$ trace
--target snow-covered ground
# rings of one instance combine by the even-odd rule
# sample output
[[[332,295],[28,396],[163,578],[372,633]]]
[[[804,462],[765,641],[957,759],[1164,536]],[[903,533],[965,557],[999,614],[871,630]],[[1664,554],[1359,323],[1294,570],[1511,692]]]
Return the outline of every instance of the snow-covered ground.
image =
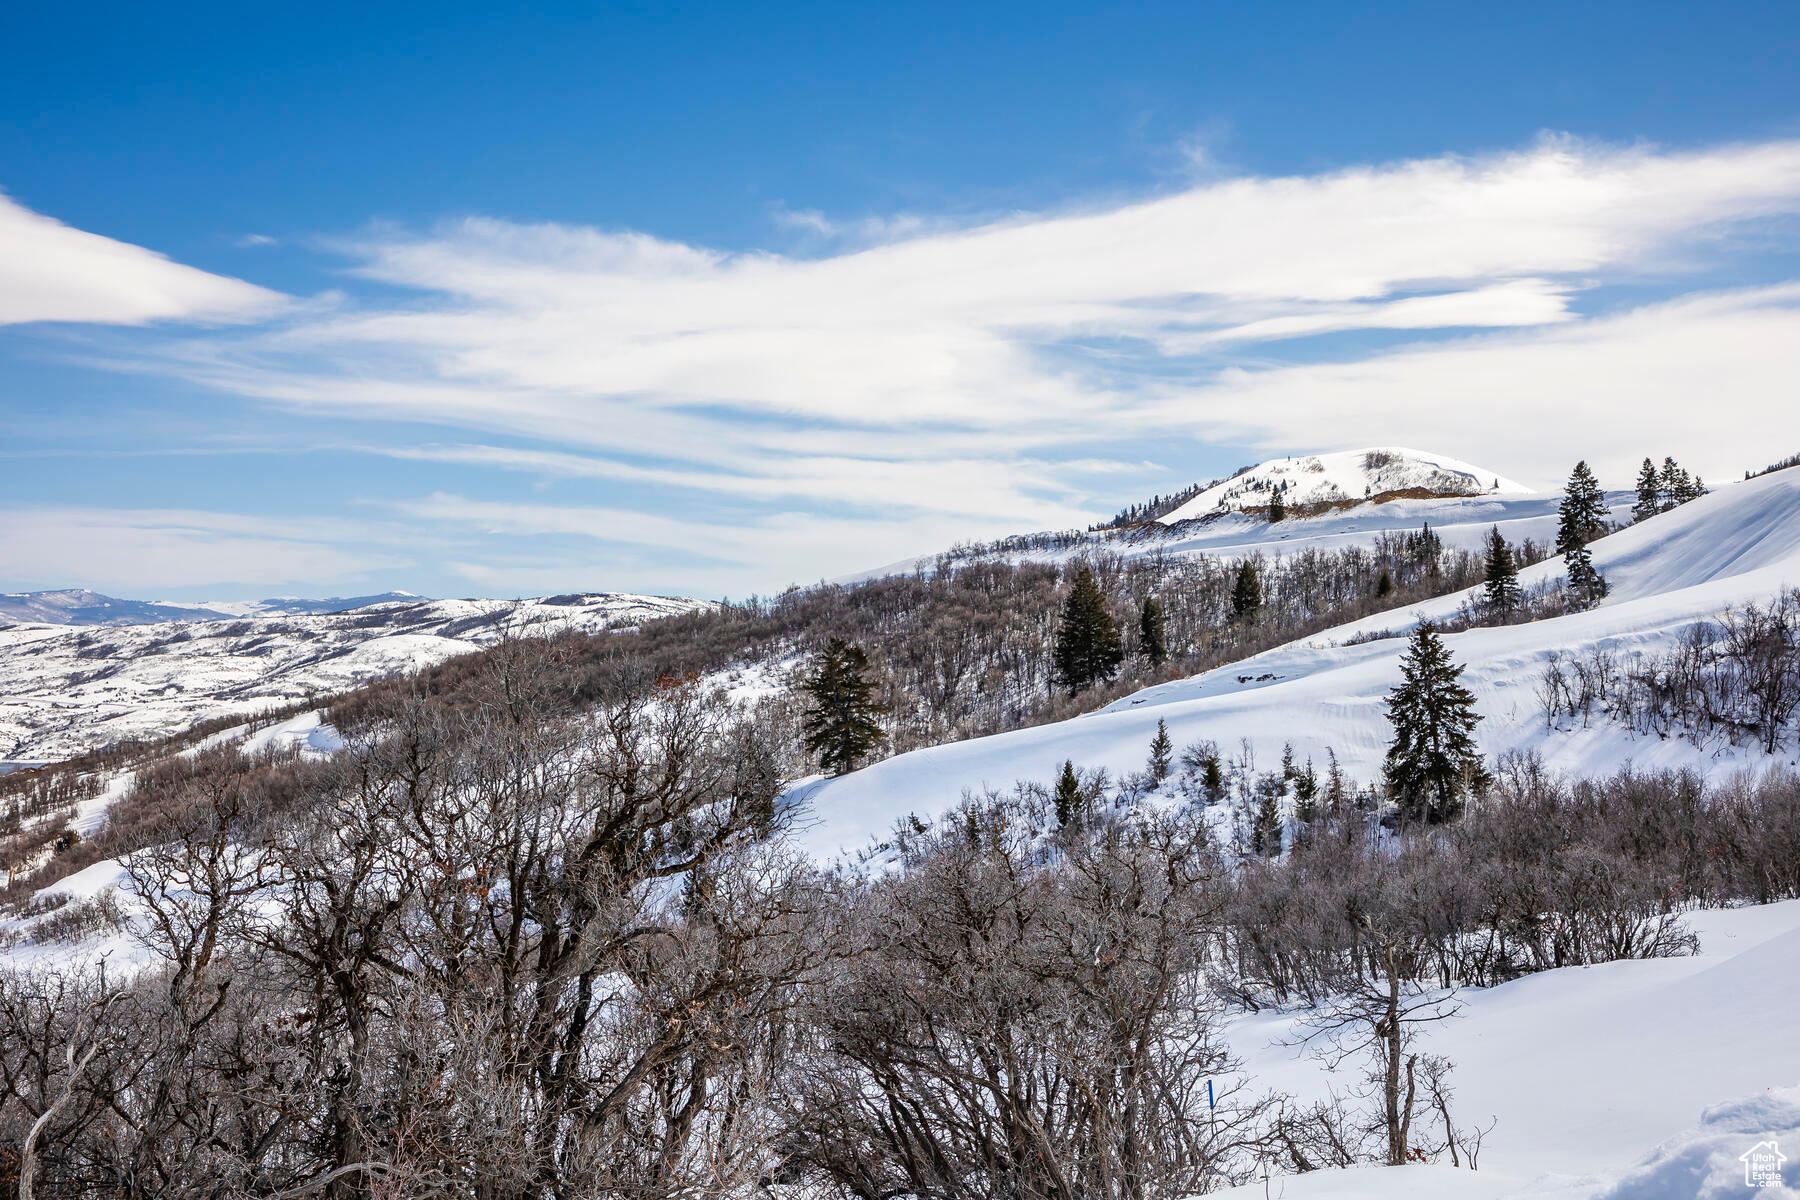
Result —
[[[160,737],[208,717],[252,713],[401,671],[423,668],[489,643],[504,629],[532,632],[568,628],[596,631],[705,607],[707,602],[627,594],[598,593],[518,601],[476,600],[393,601],[331,614],[266,615],[229,620],[78,627],[32,623],[0,627],[0,760],[54,761],[123,739]]]
[[[1484,1126],[1497,1117],[1475,1173],[1442,1167],[1367,1168],[1277,1179],[1222,1194],[1241,1198],[1272,1196],[1345,1200],[1379,1197],[1457,1198],[1560,1197],[1570,1200],[1669,1200],[1747,1195],[1738,1156],[1768,1138],[1784,1140],[1793,1158],[1784,1181],[1800,1189],[1800,1033],[1794,1024],[1794,996],[1800,993],[1800,900],[1773,905],[1691,913],[1702,951],[1695,957],[1629,961],[1543,972],[1496,987],[1463,991],[1460,1015],[1431,1027],[1420,1047],[1454,1061],[1455,1113],[1462,1122]],[[1316,1058],[1294,1043],[1299,1032],[1293,1014],[1265,1013],[1237,1018],[1228,1035],[1257,1085],[1317,1099],[1330,1078]],[[1767,1200],[1800,1192],[1764,1189]]]
[[[1460,593],[1347,625],[1204,674],[1150,688],[1074,720],[915,751],[805,789],[812,823],[803,836],[809,850],[824,856],[865,846],[909,812],[932,816],[954,806],[965,789],[1007,788],[1019,780],[1051,781],[1064,760],[1117,773],[1142,769],[1158,720],[1165,720],[1177,747],[1208,738],[1231,751],[1250,738],[1267,767],[1291,741],[1299,757],[1322,761],[1329,747],[1353,776],[1372,780],[1380,769],[1388,738],[1383,699],[1399,678],[1400,636],[1348,645],[1358,634],[1403,633],[1419,620],[1454,615],[1469,594]],[[1788,470],[1734,485],[1595,543],[1593,560],[1612,585],[1612,594],[1595,610],[1521,625],[1471,630],[1445,638],[1484,717],[1476,736],[1489,758],[1513,749],[1535,749],[1553,769],[1585,774],[1606,773],[1629,760],[1645,767],[1692,765],[1714,775],[1768,764],[1757,750],[1640,737],[1601,717],[1586,729],[1548,728],[1534,688],[1548,655],[1603,647],[1624,658],[1661,651],[1691,623],[1800,585],[1800,470]],[[1554,558],[1520,574],[1527,588],[1560,578],[1562,563]]]

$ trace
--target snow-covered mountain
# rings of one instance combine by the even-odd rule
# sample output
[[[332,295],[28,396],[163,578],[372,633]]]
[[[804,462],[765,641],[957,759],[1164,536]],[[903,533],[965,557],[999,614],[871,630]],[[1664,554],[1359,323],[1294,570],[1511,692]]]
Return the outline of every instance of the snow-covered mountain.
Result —
[[[491,641],[505,628],[598,630],[706,607],[705,602],[628,594],[597,593],[524,600],[392,600],[339,612],[255,615],[223,619],[95,626],[27,622],[0,628],[0,760],[54,761],[119,740],[162,736],[207,717],[254,712],[321,693],[336,692],[376,677],[431,665]]]
[[[1158,520],[1166,525],[1255,508],[1266,508],[1278,491],[1285,506],[1290,510],[1322,505],[1347,505],[1404,494],[1406,498],[1482,496],[1500,494],[1530,494],[1532,490],[1481,467],[1442,455],[1398,447],[1373,447],[1266,461],[1202,491]]]
[[[1382,699],[1398,681],[1404,633],[1421,620],[1453,617],[1473,593],[1455,593],[1403,610],[1366,618],[1210,672],[1152,687],[1073,720],[913,751],[809,788],[813,825],[805,840],[819,856],[865,845],[910,812],[933,815],[953,805],[965,789],[1006,788],[1020,780],[1050,781],[1065,760],[1118,773],[1141,769],[1159,720],[1165,720],[1177,746],[1207,738],[1232,748],[1246,737],[1270,760],[1290,741],[1301,759],[1334,751],[1347,771],[1364,781],[1378,777],[1389,736]],[[1680,737],[1643,737],[1600,716],[1581,728],[1552,727],[1534,690],[1550,655],[1585,656],[1598,649],[1625,662],[1669,648],[1692,624],[1800,585],[1800,468],[1732,485],[1592,544],[1593,558],[1613,590],[1592,610],[1516,625],[1472,629],[1445,637],[1483,716],[1478,742],[1490,759],[1508,750],[1536,750],[1553,769],[1582,774],[1604,774],[1629,761],[1647,767],[1690,765],[1714,776],[1768,762],[1756,747],[1692,743]],[[1553,558],[1519,574],[1527,589],[1559,579],[1564,565]]]
[[[314,599],[283,597],[247,602],[207,602],[198,604],[124,599],[78,588],[0,594],[0,623],[21,622],[72,625],[114,625],[217,620],[235,617],[340,612],[391,601],[417,601],[424,598],[403,591],[360,596]]]

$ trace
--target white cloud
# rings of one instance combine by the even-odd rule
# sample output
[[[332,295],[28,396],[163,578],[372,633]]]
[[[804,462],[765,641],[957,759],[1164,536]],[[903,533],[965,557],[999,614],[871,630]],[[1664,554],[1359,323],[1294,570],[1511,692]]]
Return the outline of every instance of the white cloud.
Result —
[[[467,219],[425,238],[386,233],[343,244],[364,276],[443,297],[441,303],[318,315],[261,338],[188,347],[222,381],[306,407],[500,429],[594,445],[639,450],[671,445],[658,412],[696,410],[841,423],[853,431],[917,428],[927,422],[962,432],[1078,424],[1128,408],[1141,370],[1205,344],[1295,337],[1327,330],[1548,324],[1569,319],[1568,297],[1598,277],[1631,277],[1666,260],[1724,222],[1800,208],[1800,143],[1775,143],[1677,155],[1553,144],[1487,160],[1438,159],[1308,178],[1230,180],[1154,200],[1071,216],[1023,217],[816,259],[721,253],[633,234]],[[296,355],[329,362],[330,371],[294,374]]]
[[[1610,487],[1628,487],[1643,456],[1672,454],[1720,480],[1800,448],[1800,406],[1795,403],[1795,380],[1800,378],[1800,284],[1696,295],[1548,330],[1487,335],[1406,349],[1359,362],[1329,362],[1237,373],[1191,396],[1173,390],[1157,407],[1172,422],[1198,407],[1212,414],[1214,436],[1273,447],[1416,441],[1432,447],[1452,447],[1485,465],[1529,463],[1528,482],[1554,487],[1578,457],[1586,457]]]
[[[521,506],[442,495],[410,503],[406,516],[450,528],[679,546],[729,566],[709,578],[735,586],[809,577],[1007,529],[1074,525],[1093,509],[1076,471],[1131,469],[1149,441],[1173,464],[1191,439],[1294,450],[1388,441],[1439,448],[1535,483],[1554,483],[1577,455],[1616,469],[1646,452],[1671,453],[1715,476],[1800,438],[1790,396],[1800,330],[1789,290],[1679,292],[1731,278],[1734,223],[1800,211],[1800,142],[1782,141],[1674,153],[1549,139],[1525,151],[1477,159],[1447,157],[1303,177],[1208,179],[1163,196],[1058,214],[1020,214],[972,226],[840,223],[812,211],[776,212],[777,219],[852,247],[813,257],[724,252],[638,234],[471,218],[418,235],[383,227],[335,244],[357,275],[416,293],[400,303],[323,298],[269,325],[164,343],[154,368],[312,415],[425,423],[515,445],[390,445],[392,456],[711,493],[717,518],[693,522],[623,500],[610,507]],[[1622,311],[1602,288],[1620,283],[1673,299]]]
[[[237,280],[182,265],[144,248],[83,231],[30,211],[0,192],[0,324],[51,321],[139,325],[158,320],[244,321],[272,314],[285,300],[280,294]]]

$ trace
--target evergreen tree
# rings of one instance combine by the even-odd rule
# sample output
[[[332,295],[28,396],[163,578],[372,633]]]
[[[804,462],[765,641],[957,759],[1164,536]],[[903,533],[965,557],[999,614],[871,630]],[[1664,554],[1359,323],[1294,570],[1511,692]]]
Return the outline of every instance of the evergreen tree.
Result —
[[[1303,768],[1298,771],[1294,779],[1295,807],[1295,816],[1298,821],[1310,823],[1317,819],[1320,786],[1313,762],[1309,757]]]
[[[1443,551],[1441,537],[1429,528],[1429,523],[1425,522],[1417,533],[1406,535],[1405,544],[1410,559],[1417,565],[1435,567],[1439,564]]]
[[[1394,585],[1390,571],[1384,567],[1380,574],[1377,584],[1376,593],[1378,597],[1385,598],[1393,593]]]
[[[1605,535],[1607,512],[1603,493],[1587,464],[1583,460],[1573,469],[1559,512],[1556,551],[1564,557],[1570,591],[1581,605],[1591,605],[1606,595],[1606,583],[1594,566],[1587,545]]]
[[[1084,806],[1084,799],[1076,773],[1071,760],[1066,760],[1058,781],[1054,796],[1055,814],[1059,827],[1065,827],[1078,816]]]
[[[1078,571],[1061,613],[1053,656],[1058,681],[1068,688],[1071,696],[1115,674],[1124,658],[1118,627],[1105,605],[1105,601],[1089,567],[1083,565]]]
[[[1234,618],[1241,621],[1254,621],[1263,603],[1260,574],[1253,560],[1247,559],[1240,566],[1232,591],[1232,604]]]
[[[1205,801],[1209,804],[1220,803],[1226,796],[1226,783],[1220,759],[1217,754],[1210,754],[1202,761],[1200,782]]]
[[[801,721],[806,750],[819,756],[823,766],[834,774],[845,774],[876,748],[886,737],[874,718],[887,710],[873,699],[874,683],[867,678],[868,660],[862,649],[834,636],[815,658],[813,673],[801,684],[814,703]]]
[[[1145,598],[1140,615],[1140,649],[1154,666],[1161,666],[1167,658],[1165,619],[1163,607],[1155,595]]]
[[[1283,496],[1283,490],[1281,485],[1277,484],[1271,494],[1271,499],[1268,508],[1268,522],[1275,523],[1284,520],[1287,514]]]
[[[1643,461],[1637,483],[1637,502],[1632,510],[1635,521],[1641,522],[1663,511],[1661,500],[1662,492],[1661,480],[1657,468],[1650,458],[1646,457]]]
[[[1607,582],[1592,562],[1592,553],[1586,545],[1578,545],[1564,553],[1564,558],[1569,592],[1580,607],[1589,607],[1605,597],[1609,589]]]
[[[1336,757],[1334,748],[1327,747],[1328,765],[1325,798],[1329,810],[1335,814],[1341,811],[1348,799],[1346,781],[1340,765]]]
[[[1427,621],[1417,629],[1402,660],[1403,682],[1391,691],[1386,702],[1395,736],[1386,758],[1386,779],[1406,818],[1435,824],[1453,819],[1461,810],[1465,788],[1485,786],[1488,779],[1472,734],[1481,717],[1475,712],[1473,695],[1458,680],[1464,668],[1455,664],[1433,625]]]
[[[1518,581],[1516,568],[1509,548],[1498,528],[1494,526],[1491,531],[1486,561],[1484,597],[1489,609],[1506,615],[1516,608],[1521,599],[1522,591]]]
[[[1282,759],[1282,778],[1284,783],[1290,782],[1296,777],[1297,771],[1292,742],[1284,743]]]
[[[1151,743],[1147,769],[1153,786],[1160,786],[1167,778],[1172,767],[1173,745],[1164,720],[1159,719],[1156,735]]]
[[[1692,484],[1685,471],[1671,457],[1665,457],[1661,472],[1659,482],[1661,497],[1661,511],[1669,511],[1687,501]]]
[[[1266,786],[1261,789],[1261,798],[1252,828],[1252,849],[1254,853],[1268,857],[1278,857],[1282,847],[1282,824],[1278,804],[1279,792]]]

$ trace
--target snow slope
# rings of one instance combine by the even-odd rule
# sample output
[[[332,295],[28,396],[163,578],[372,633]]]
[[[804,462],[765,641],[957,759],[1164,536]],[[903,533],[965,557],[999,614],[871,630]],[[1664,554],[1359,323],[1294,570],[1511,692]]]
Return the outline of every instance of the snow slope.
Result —
[[[1533,490],[1499,476],[1496,472],[1445,456],[1398,447],[1373,447],[1271,460],[1208,488],[1159,520],[1168,525],[1230,511],[1269,505],[1274,490],[1281,486],[1283,502],[1289,508],[1321,503],[1353,502],[1384,493],[1415,489],[1458,497],[1508,493],[1528,494]]]
[[[1700,955],[1547,971],[1489,989],[1466,990],[1460,1015],[1431,1029],[1422,1046],[1454,1061],[1455,1110],[1464,1122],[1499,1121],[1483,1145],[1479,1172],[1417,1167],[1322,1172],[1272,1180],[1267,1194],[1298,1198],[1555,1196],[1575,1200],[1651,1200],[1748,1195],[1737,1156],[1768,1136],[1800,1139],[1800,1042],[1793,1029],[1792,998],[1800,985],[1800,900],[1767,906],[1696,912],[1689,919],[1701,942]],[[1258,1013],[1237,1018],[1227,1034],[1257,1084],[1306,1097],[1321,1096],[1329,1077],[1318,1060],[1292,1044],[1299,1032],[1292,1014]],[[1260,1183],[1223,1196],[1262,1197]],[[1786,1181],[1800,1187],[1800,1155]]]
[[[1351,637],[1405,632],[1420,619],[1450,616],[1469,595],[1461,593],[1347,625],[1205,674],[1152,687],[1075,720],[911,752],[804,789],[812,823],[803,837],[810,851],[824,856],[864,846],[909,812],[932,816],[954,805],[965,789],[1006,788],[1022,778],[1048,782],[1065,759],[1117,773],[1141,769],[1158,720],[1165,720],[1177,746],[1208,738],[1231,750],[1249,738],[1268,764],[1290,740],[1299,756],[1320,759],[1332,747],[1349,773],[1367,781],[1378,774],[1387,743],[1384,698],[1399,676],[1400,636],[1348,645]],[[1644,766],[1692,765],[1715,775],[1768,761],[1751,748],[1697,748],[1682,739],[1644,739],[1599,718],[1587,729],[1547,729],[1533,686],[1548,654],[1604,647],[1623,656],[1658,652],[1691,623],[1800,584],[1800,469],[1736,484],[1594,544],[1594,560],[1614,589],[1599,608],[1530,624],[1471,630],[1445,638],[1485,718],[1476,735],[1490,758],[1510,749],[1536,749],[1552,768],[1581,773],[1604,773],[1629,760]],[[1561,561],[1552,559],[1520,574],[1526,587],[1560,577]]]
[[[166,735],[207,717],[254,712],[317,694],[334,692],[395,672],[424,668],[492,641],[502,628],[599,630],[706,607],[706,602],[626,594],[598,593],[519,601],[476,600],[396,601],[328,614],[305,613],[226,620],[80,627],[28,624],[0,628],[0,760],[56,761],[115,741]]]

